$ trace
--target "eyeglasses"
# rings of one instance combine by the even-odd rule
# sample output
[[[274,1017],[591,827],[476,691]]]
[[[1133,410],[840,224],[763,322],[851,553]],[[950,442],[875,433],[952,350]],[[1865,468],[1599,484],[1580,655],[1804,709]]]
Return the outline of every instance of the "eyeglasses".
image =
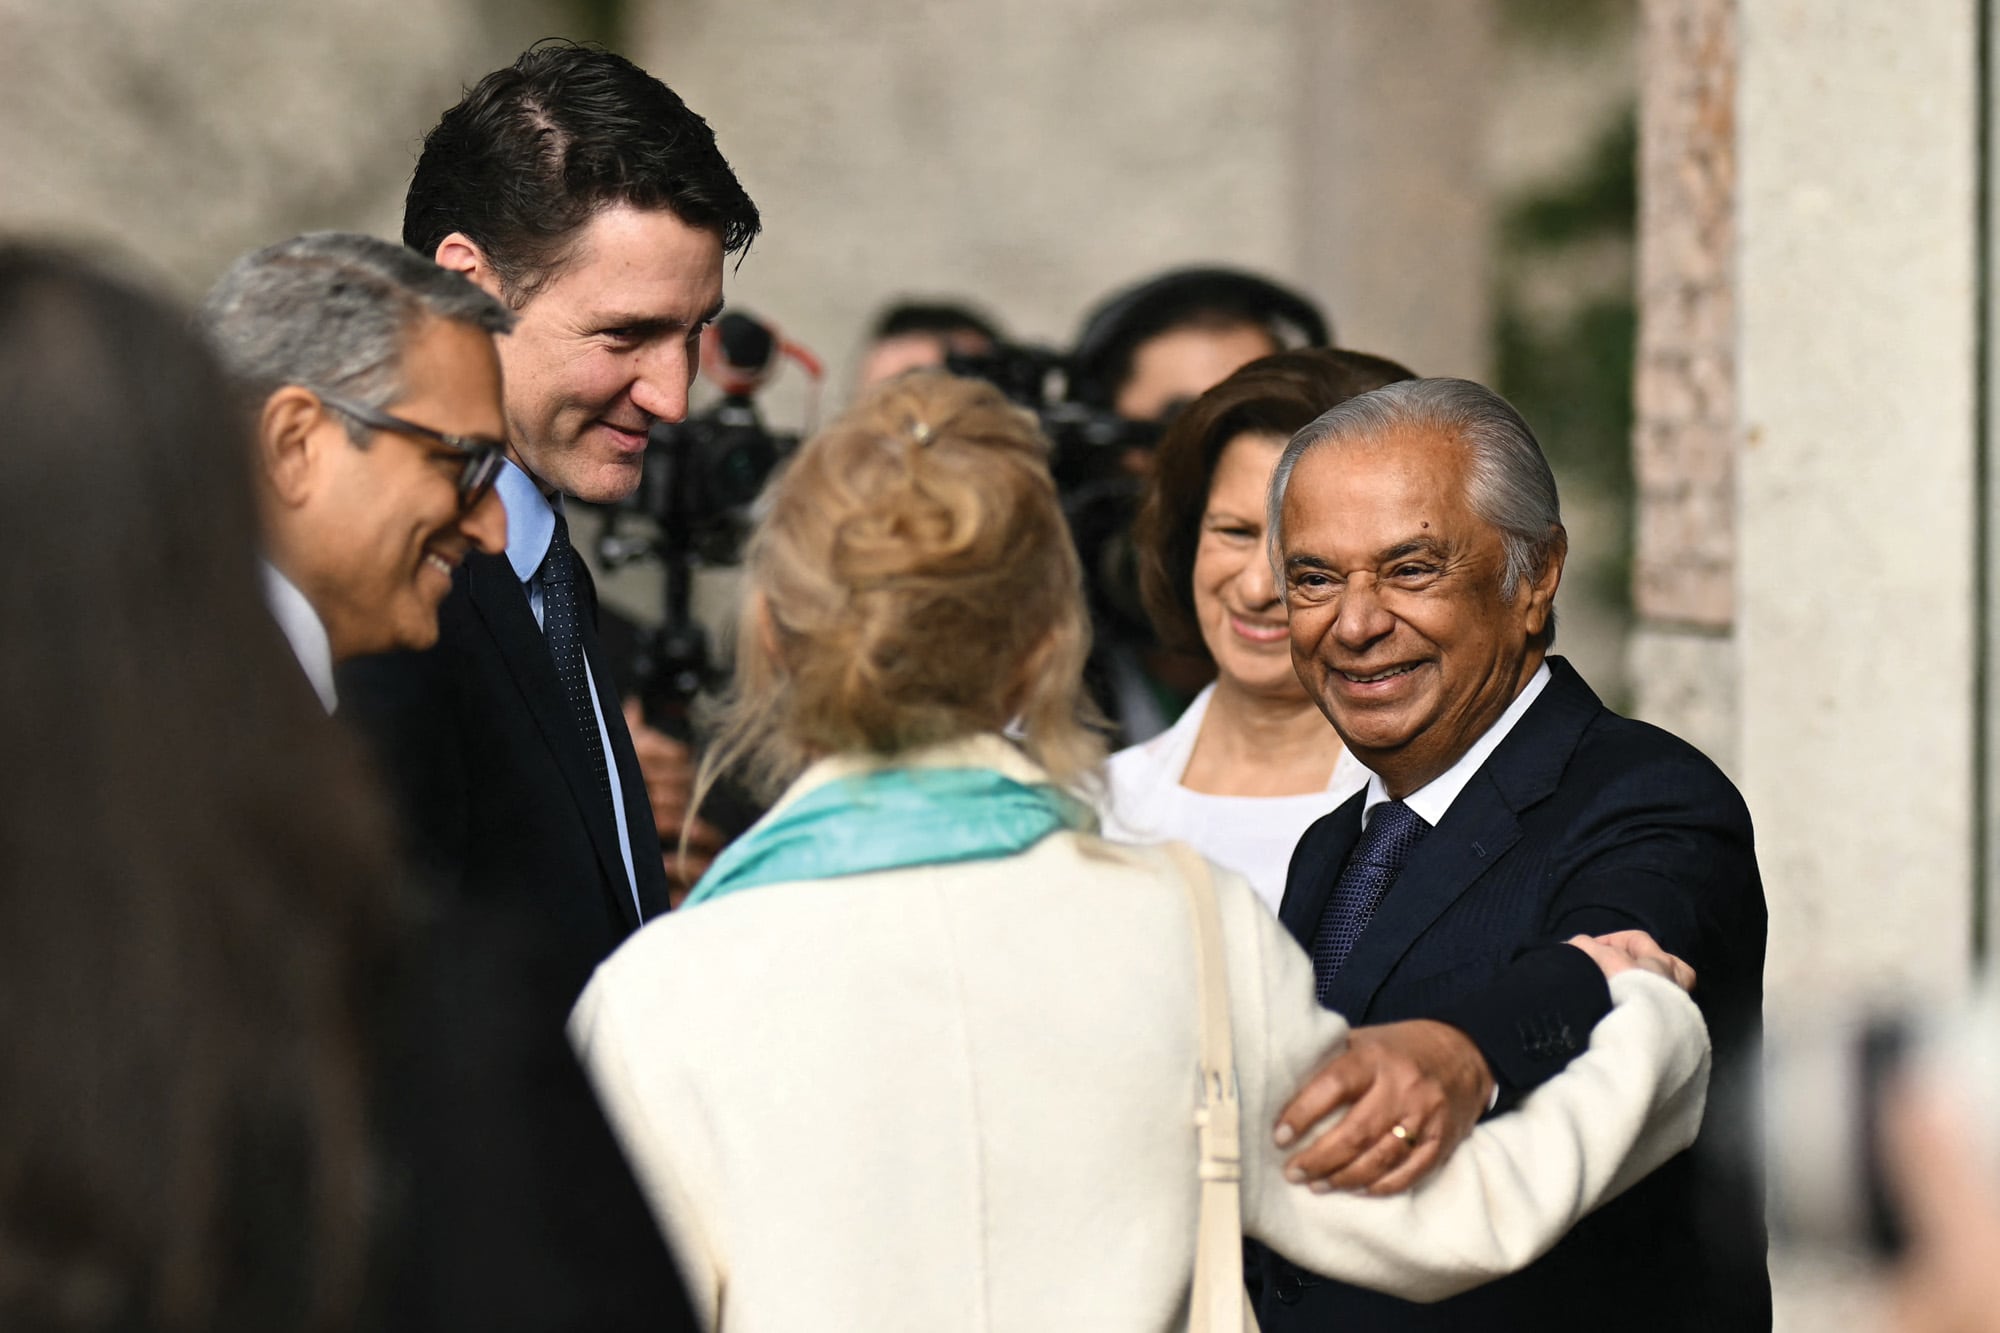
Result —
[[[319,400],[333,410],[373,429],[432,440],[466,457],[457,480],[458,503],[462,511],[470,511],[491,491],[498,477],[505,455],[505,441],[489,437],[448,434],[333,395],[318,393]]]

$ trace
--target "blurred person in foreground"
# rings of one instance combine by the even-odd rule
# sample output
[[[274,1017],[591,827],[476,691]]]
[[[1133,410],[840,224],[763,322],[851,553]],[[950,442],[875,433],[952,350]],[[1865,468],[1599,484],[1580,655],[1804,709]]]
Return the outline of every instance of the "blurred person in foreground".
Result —
[[[506,515],[492,488],[505,448],[495,336],[513,327],[514,315],[471,283],[388,241],[326,231],[293,238],[240,257],[209,291],[197,321],[225,366],[252,425],[265,537],[266,599],[327,712],[338,706],[333,666],[365,654],[430,648],[438,639],[438,611],[458,567],[473,549],[495,556],[506,548]]]
[[[1415,376],[1394,362],[1355,351],[1312,349],[1261,357],[1201,396],[1175,418],[1160,446],[1135,530],[1142,594],[1164,644],[1206,654],[1217,674],[1166,733],[1110,757],[1102,818],[1105,837],[1120,841],[1184,840],[1215,862],[1244,875],[1260,898],[1276,913],[1292,851],[1306,827],[1364,787],[1369,774],[1347,751],[1293,671],[1286,616],[1263,537],[1270,477],[1289,437],[1324,411],[1359,393]]]
[[[660,736],[643,768],[596,634],[596,590],[570,539],[564,498],[611,503],[636,489],[651,424],[685,418],[701,332],[722,310],[723,258],[748,246],[760,221],[704,121],[663,84],[618,55],[565,43],[543,43],[478,82],[427,136],[406,197],[403,242],[506,304],[517,320],[500,347],[508,457],[495,484],[509,516],[505,552],[466,557],[440,610],[440,641],[431,651],[357,661],[342,674],[342,697],[377,737],[420,859],[431,873],[472,896],[532,905],[572,957],[575,985],[639,923],[667,910],[669,888],[656,813],[684,813],[688,763],[683,748]]]
[[[1292,437],[1274,472],[1266,524],[1299,678],[1370,777],[1366,789],[1305,831],[1290,865],[1280,919],[1312,956],[1320,1001],[1368,1028],[1312,1082],[1296,1112],[1314,1115],[1347,1105],[1347,1116],[1301,1165],[1338,1188],[1406,1189],[1444,1158],[1497,1099],[1508,1106],[1566,1066],[1605,1007],[1603,976],[1560,942],[1573,936],[1639,932],[1693,967],[1720,1066],[1701,1143],[1592,1217],[1527,1271],[1433,1308],[1415,1306],[1277,1261],[1267,1267],[1259,1313],[1266,1333],[1333,1329],[1602,1329],[1612,1308],[1621,1329],[1759,1330],[1771,1323],[1761,1188],[1746,1154],[1714,1151],[1752,1132],[1748,1086],[1759,1048],[1766,915],[1747,808],[1731,782],[1698,751],[1664,731],[1611,713],[1551,646],[1567,541],[1553,477],[1530,428],[1499,394],[1462,379],[1394,383],[1336,406]]]
[[[458,951],[469,927],[430,928],[392,861],[386,815],[273,622],[259,589],[257,501],[236,399],[177,312],[64,258],[0,249],[0,525],[31,552],[0,570],[0,616],[33,639],[0,665],[0,751],[13,757],[0,806],[0,1088],[0,1325],[13,1333],[177,1331],[659,1329],[686,1325],[674,1269],[558,1031],[522,1042],[517,969],[486,965],[495,950]],[[118,367],[120,393],[102,393],[105,366]]]
[[[1982,1107],[1948,1071],[1918,1069],[1902,1075],[1886,1106],[1878,1135],[1888,1190],[1908,1239],[1891,1275],[1891,1328],[1897,1333],[2000,1333],[2000,1166],[1994,1148],[1997,1125],[1982,1120]]]
[[[872,325],[857,377],[857,388],[864,389],[911,370],[943,368],[952,356],[980,357],[992,354],[1004,340],[995,323],[963,303],[944,301],[899,301],[885,308]]]
[[[1167,1330],[1185,1318],[1196,1237],[1197,1030],[1192,916],[1171,854],[1099,840],[1077,794],[1101,755],[1078,713],[1086,626],[1078,573],[1038,430],[990,386],[922,371],[879,387],[799,452],[775,484],[750,548],[736,695],[711,767],[739,759],[787,790],[772,813],[725,851],[681,911],[648,927],[602,966],[572,1016],[572,1033],[688,1271],[691,1293],[710,1328]],[[1698,1120],[1705,1034],[1663,955],[1645,962],[1585,940],[1577,959],[1603,961],[1619,999],[1575,1073],[1477,1133],[1423,1191],[1390,1200],[1317,1192],[1284,1183],[1282,1147],[1310,1124],[1271,1129],[1281,1099],[1347,1028],[1313,1000],[1309,963],[1238,876],[1217,874],[1243,1120],[1244,1227],[1316,1267],[1412,1296],[1436,1298],[1524,1263],[1580,1215],[1686,1142]]]

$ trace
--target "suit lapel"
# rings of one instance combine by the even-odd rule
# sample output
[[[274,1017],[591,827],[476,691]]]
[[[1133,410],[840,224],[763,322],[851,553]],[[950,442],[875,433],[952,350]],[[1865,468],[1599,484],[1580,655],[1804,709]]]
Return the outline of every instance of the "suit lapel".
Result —
[[[521,584],[505,556],[468,555],[465,566],[471,600],[490,633],[554,759],[589,834],[603,871],[617,891],[613,895],[631,924],[637,925],[618,846],[613,813],[591,774],[582,741],[564,699],[547,643],[535,619]]]
[[[1380,989],[1415,942],[1521,838],[1519,815],[1552,794],[1587,724],[1604,706],[1563,658],[1550,658],[1551,679],[1539,697],[1453,802],[1437,828],[1419,845],[1386,896],[1330,989],[1328,1006],[1361,1022]],[[1345,851],[1326,877],[1322,904],[1345,861]]]
[[[1483,769],[1455,800],[1437,829],[1420,843],[1386,895],[1331,986],[1326,1005],[1358,1022],[1363,1019],[1373,998],[1412,944],[1521,836],[1518,821],[1501,794]]]

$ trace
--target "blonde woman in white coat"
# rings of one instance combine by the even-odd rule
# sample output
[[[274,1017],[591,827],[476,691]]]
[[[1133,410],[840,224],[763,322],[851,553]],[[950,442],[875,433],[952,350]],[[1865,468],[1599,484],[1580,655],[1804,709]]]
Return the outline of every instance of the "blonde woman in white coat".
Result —
[[[775,486],[752,549],[736,698],[718,754],[791,786],[766,818],[718,861],[685,908],[645,928],[602,967],[579,1003],[571,1029],[710,1326],[730,1330],[1169,1330],[1184,1321],[1196,1237],[1197,1024],[1191,913],[1167,852],[1104,843],[1074,792],[1099,756],[1078,716],[1085,627],[1077,570],[1034,426],[988,387],[926,373],[885,384],[802,450]],[[1244,1122],[1244,1230],[1312,1269],[1416,1299],[1439,1298],[1528,1263],[1582,1216],[1692,1141],[1703,1108],[1709,1049],[1698,1012],[1676,984],[1598,945],[1615,1003],[1576,1062],[1513,1112],[1484,1123],[1424,1185],[1395,1198],[1319,1193],[1287,1183],[1271,1126],[1296,1083],[1346,1038],[1346,1024],[1314,1003],[1310,963],[1237,875],[1217,875]]]

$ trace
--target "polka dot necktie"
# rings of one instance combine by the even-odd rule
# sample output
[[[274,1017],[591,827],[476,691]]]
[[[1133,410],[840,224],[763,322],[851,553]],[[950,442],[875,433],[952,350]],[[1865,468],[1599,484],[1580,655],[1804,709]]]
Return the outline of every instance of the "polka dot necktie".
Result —
[[[562,690],[581,737],[590,767],[602,793],[609,799],[611,789],[606,758],[591,697],[590,683],[585,665],[575,557],[564,516],[557,512],[552,540],[539,573],[543,592],[544,630]]]
[[[1431,826],[1400,800],[1377,805],[1343,867],[1314,934],[1311,951],[1319,1000],[1326,1003],[1334,980],[1373,917],[1379,903]]]

